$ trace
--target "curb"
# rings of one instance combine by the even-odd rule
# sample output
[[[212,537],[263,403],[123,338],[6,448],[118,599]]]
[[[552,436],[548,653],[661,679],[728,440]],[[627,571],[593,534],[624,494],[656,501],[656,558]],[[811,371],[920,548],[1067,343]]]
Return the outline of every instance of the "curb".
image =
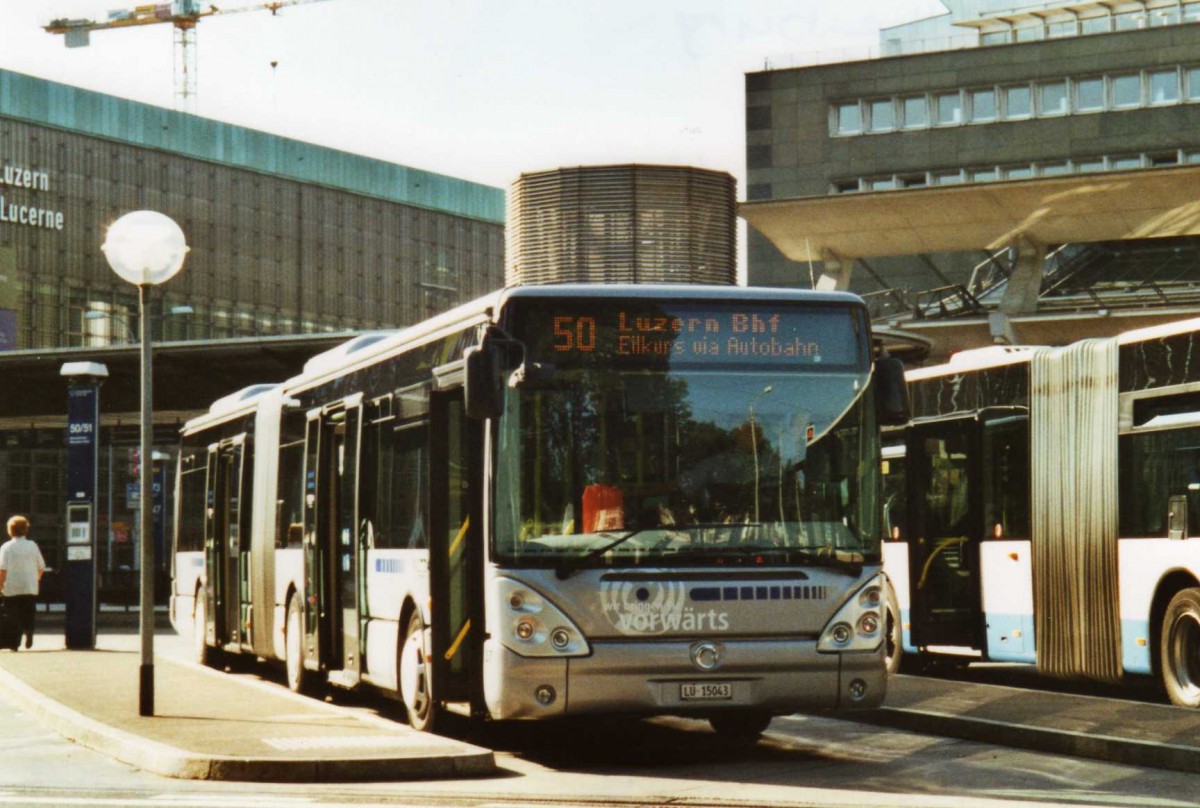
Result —
[[[884,707],[878,710],[846,713],[844,718],[862,723],[1012,747],[1145,767],[1200,774],[1200,747],[1131,739],[1003,722],[936,712]]]
[[[453,755],[394,758],[367,758],[332,760],[281,758],[266,759],[216,755],[203,755],[186,751],[107,726],[46,697],[9,672],[0,667],[0,689],[45,724],[67,739],[122,762],[159,775],[180,779],[274,782],[313,782],[394,779],[426,779],[488,775],[497,771],[492,750]]]

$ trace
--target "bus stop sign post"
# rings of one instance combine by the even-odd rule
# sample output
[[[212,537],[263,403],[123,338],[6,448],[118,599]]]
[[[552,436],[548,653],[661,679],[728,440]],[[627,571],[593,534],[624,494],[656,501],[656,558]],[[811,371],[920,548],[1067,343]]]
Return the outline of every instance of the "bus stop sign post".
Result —
[[[63,572],[65,591],[65,644],[68,649],[94,649],[96,636],[95,499],[97,472],[97,443],[99,431],[99,387],[108,374],[105,364],[85,361],[63,363],[60,373],[68,382],[67,475],[68,488],[67,511],[66,561]]]

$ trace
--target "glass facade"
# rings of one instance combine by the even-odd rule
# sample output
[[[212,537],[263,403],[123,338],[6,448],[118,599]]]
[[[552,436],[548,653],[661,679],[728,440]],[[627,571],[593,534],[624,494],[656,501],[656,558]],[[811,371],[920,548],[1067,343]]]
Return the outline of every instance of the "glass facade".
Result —
[[[167,214],[182,227],[190,248],[183,271],[150,297],[150,328],[155,342],[308,334],[403,327],[499,288],[504,282],[504,191],[0,70],[0,351],[114,346],[138,341],[138,291],[114,275],[99,248],[109,224],[133,209],[153,209]],[[42,586],[47,599],[61,599],[59,572],[65,561],[66,457],[64,431],[50,412],[33,428],[0,403],[0,497],[8,514],[24,514],[51,569]],[[133,592],[139,535],[136,477],[137,414],[119,424],[102,387],[96,501],[96,556],[102,602],[112,603],[112,591]],[[158,414],[154,444],[164,450],[155,473],[173,472],[179,413]],[[171,514],[172,486],[162,484],[158,512]],[[160,519],[154,542],[164,541]],[[197,412],[212,402],[195,401]]]

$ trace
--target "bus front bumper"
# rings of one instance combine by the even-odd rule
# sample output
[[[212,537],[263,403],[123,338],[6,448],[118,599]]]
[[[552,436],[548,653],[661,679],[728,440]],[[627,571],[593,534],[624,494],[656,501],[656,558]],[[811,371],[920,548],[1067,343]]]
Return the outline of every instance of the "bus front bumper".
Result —
[[[590,656],[569,658],[521,657],[492,639],[485,644],[485,698],[490,716],[495,720],[532,719],[593,713],[707,715],[723,709],[754,709],[782,715],[801,709],[834,708],[872,708],[882,703],[887,689],[882,647],[875,653],[818,654],[815,639],[779,639],[768,641],[719,641],[721,663],[712,671],[699,670],[690,659],[695,640],[648,642],[593,642]]]

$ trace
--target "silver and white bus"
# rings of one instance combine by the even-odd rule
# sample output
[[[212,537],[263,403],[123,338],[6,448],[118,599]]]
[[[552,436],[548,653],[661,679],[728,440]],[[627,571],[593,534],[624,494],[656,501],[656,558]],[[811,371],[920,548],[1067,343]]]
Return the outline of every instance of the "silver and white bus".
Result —
[[[913,418],[901,440],[890,441],[884,455],[892,496],[887,512],[891,538],[885,547],[885,567],[898,595],[894,643],[919,661],[955,658],[1035,663],[1045,674],[1115,683],[1140,676],[1156,676],[1174,704],[1200,708],[1200,361],[1200,319],[1054,348],[995,347],[959,353],[948,364],[908,371]]]
[[[226,397],[184,427],[179,461],[171,618],[203,661],[241,653],[284,662],[290,687],[373,685],[401,699],[412,726],[431,730],[445,711],[501,721],[596,713],[685,714],[708,718],[718,731],[757,735],[774,716],[807,707],[870,707],[886,693],[881,621],[880,420],[903,420],[903,382],[894,360],[874,360],[865,305],[854,295],[728,287],[559,285],[510,288],[399,332],[366,334],[311,360],[297,378]]]

